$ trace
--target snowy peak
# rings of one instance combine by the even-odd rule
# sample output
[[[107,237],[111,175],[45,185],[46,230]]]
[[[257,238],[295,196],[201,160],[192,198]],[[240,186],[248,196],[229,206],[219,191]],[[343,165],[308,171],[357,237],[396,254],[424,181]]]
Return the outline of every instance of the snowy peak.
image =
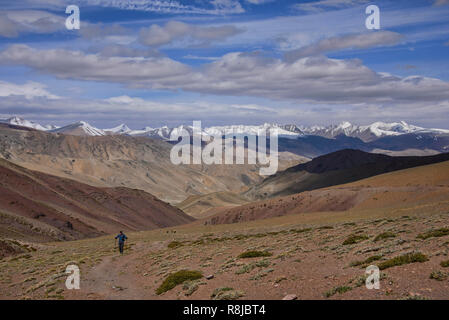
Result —
[[[120,124],[119,126],[112,128],[108,129],[104,129],[104,130],[106,133],[115,134],[123,134],[131,132],[131,129],[125,124]]]
[[[62,127],[57,129],[51,130],[51,132],[58,133],[68,134],[82,136],[102,136],[106,134],[104,130],[99,129],[92,126],[88,123],[84,121],[79,121],[79,122]]]
[[[360,126],[361,131],[368,130],[377,137],[380,137],[390,135],[395,135],[411,133],[418,131],[425,129],[424,128],[411,125],[407,124],[405,121],[388,123],[380,122],[376,122],[368,126]]]
[[[29,121],[19,117],[15,116],[12,117],[7,119],[4,119],[0,120],[0,122],[5,123],[7,123],[13,125],[25,127],[43,131],[47,130],[47,129],[39,124],[32,121]]]
[[[217,126],[206,128],[204,130],[207,134],[212,135],[224,135],[228,134],[245,135],[257,135],[260,131],[266,131],[268,135],[268,130],[275,134],[279,136],[290,137],[297,137],[303,135],[303,132],[295,125],[283,125],[265,123],[265,124],[259,126],[241,125]]]
[[[404,134],[429,132],[430,133],[443,133],[448,130],[436,129],[427,129],[409,124],[404,121],[388,123],[384,122],[375,122],[369,125],[361,126],[355,125],[345,121],[336,126],[332,125],[326,127],[320,126],[314,126],[307,128],[303,128],[301,129],[310,135],[317,135],[329,138],[333,138],[340,135],[345,135],[345,136],[358,138],[366,142],[375,140],[376,139],[387,136],[396,136]]]
[[[229,134],[238,135],[256,135],[260,132],[265,131],[267,135],[269,129],[280,137],[295,139],[307,135],[314,135],[329,138],[334,138],[341,135],[358,138],[366,142],[373,141],[379,138],[390,136],[397,136],[405,134],[430,134],[434,135],[449,134],[449,130],[443,129],[433,129],[425,128],[409,124],[405,121],[393,122],[375,122],[369,125],[356,125],[347,121],[343,121],[337,125],[321,126],[312,126],[308,127],[291,124],[283,125],[269,123],[265,123],[261,125],[236,125],[214,126],[203,128],[201,132],[202,135],[225,135]],[[164,126],[157,128],[147,126],[139,130],[132,130],[125,124],[121,124],[115,127],[107,129],[100,129],[92,126],[85,121],[81,121],[61,127],[50,125],[43,126],[32,121],[26,120],[20,117],[15,116],[7,119],[0,119],[0,123],[7,123],[13,125],[31,128],[38,130],[59,133],[87,136],[120,135],[141,136],[169,141],[172,135],[178,136],[183,129],[193,136],[193,127],[190,125],[181,125],[177,127],[172,127]]]

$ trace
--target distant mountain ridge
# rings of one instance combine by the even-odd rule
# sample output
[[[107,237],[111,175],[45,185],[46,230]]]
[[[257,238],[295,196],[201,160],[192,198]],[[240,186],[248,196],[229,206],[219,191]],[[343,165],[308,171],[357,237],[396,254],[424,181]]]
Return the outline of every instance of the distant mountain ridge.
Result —
[[[449,130],[444,129],[424,128],[401,121],[392,123],[376,122],[370,125],[362,126],[355,125],[348,122],[343,122],[338,125],[305,127],[292,124],[284,125],[266,123],[262,125],[235,125],[206,127],[201,129],[200,133],[204,136],[222,136],[230,134],[237,136],[245,136],[254,135],[265,131],[268,137],[268,129],[273,130],[279,137],[279,152],[287,152],[309,159],[343,149],[357,149],[368,152],[385,154],[395,156],[422,156],[449,152]],[[170,142],[175,139],[184,131],[190,135],[194,135],[194,128],[190,125],[182,125],[175,127],[164,126],[157,128],[148,126],[139,130],[133,130],[124,123],[112,128],[103,129],[97,128],[84,121],[81,121],[61,127],[42,126],[37,123],[16,117],[0,120],[0,124],[4,123],[13,126],[52,133],[76,136],[96,137],[107,136],[124,136],[140,138],[147,138]]]
[[[440,213],[448,208],[442,208],[442,204],[446,204],[449,192],[449,161],[444,161],[448,154],[434,156],[435,163],[429,164],[421,163],[420,165],[373,176],[355,181],[345,184],[337,180],[343,176],[349,177],[350,170],[354,173],[364,173],[356,168],[343,170],[329,170],[319,175],[328,175],[323,181],[334,179],[335,185],[331,186],[311,189],[299,192],[283,189],[290,192],[274,197],[267,197],[239,206],[233,206],[214,212],[201,223],[206,224],[224,224],[245,222],[288,215],[312,213],[313,216],[322,212],[333,212],[326,217],[331,219],[341,214],[347,216],[356,213],[358,220],[360,216],[365,217],[368,213],[382,212],[393,210],[398,214],[424,214],[432,210]],[[373,160],[377,156],[359,154],[355,165],[360,161],[364,162]],[[325,162],[332,158],[343,156],[332,154],[323,158],[319,162]],[[292,175],[283,181],[277,181],[279,187],[285,187],[284,182],[291,182]],[[313,183],[313,176],[305,171],[308,175],[306,179]],[[403,165],[408,159],[398,159]],[[348,157],[355,156],[350,151]],[[296,183],[305,182],[304,178]],[[383,167],[388,168],[385,161]],[[376,163],[371,163],[372,168]]]
[[[449,153],[444,153],[431,156],[405,156],[393,157],[382,154],[369,153],[358,150],[349,149],[345,149],[314,158],[314,159],[308,162],[291,167],[274,175],[267,178],[259,184],[246,191],[243,195],[251,199],[262,199],[288,195],[321,188],[348,183],[384,173],[425,165],[441,162],[449,160]]]
[[[364,126],[360,126],[352,124],[349,122],[343,122],[338,125],[332,125],[325,127],[316,126],[300,128],[302,131],[308,134],[322,136],[322,137],[333,138],[339,135],[342,135],[359,138],[363,141],[368,142],[375,140],[382,137],[391,136],[396,136],[413,133],[426,133],[445,134],[449,134],[449,130],[443,129],[431,129],[415,126],[402,121],[398,122],[389,123],[381,122],[376,122],[372,124]]]
[[[375,122],[369,125],[357,125],[344,121],[337,125],[321,126],[298,126],[294,124],[283,125],[266,123],[261,125],[237,125],[215,126],[203,128],[202,133],[208,135],[227,134],[231,133],[238,134],[256,134],[260,130],[264,130],[273,129],[279,136],[288,137],[303,137],[307,135],[313,135],[328,138],[334,138],[340,135],[344,135],[350,137],[358,138],[365,142],[370,142],[383,137],[404,135],[405,134],[449,134],[449,130],[445,129],[425,128],[409,124],[403,121],[390,123],[382,122]],[[170,140],[170,134],[183,129],[192,134],[192,126],[188,125],[182,125],[175,127],[162,126],[158,128],[148,127],[136,130],[131,129],[124,123],[113,128],[105,129],[97,128],[84,121],[80,121],[61,127],[47,125],[43,126],[35,122],[26,120],[16,116],[6,119],[0,120],[0,122],[37,129],[38,130],[77,135],[100,136],[110,134],[124,134],[134,136],[146,136],[166,140]]]

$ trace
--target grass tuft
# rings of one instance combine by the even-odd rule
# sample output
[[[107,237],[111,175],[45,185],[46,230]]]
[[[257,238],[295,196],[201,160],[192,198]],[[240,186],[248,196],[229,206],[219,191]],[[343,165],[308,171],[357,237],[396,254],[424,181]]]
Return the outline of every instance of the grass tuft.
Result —
[[[352,290],[352,287],[348,286],[338,286],[333,288],[324,294],[328,298],[338,293],[339,294],[341,294],[349,291]]]
[[[358,235],[354,234],[352,235],[351,235],[347,238],[346,239],[343,243],[343,245],[348,245],[358,243],[365,240],[369,238],[368,236],[364,235]]]
[[[180,270],[180,271],[170,274],[167,277],[163,282],[156,290],[156,294],[159,295],[163,293],[172,289],[178,285],[183,283],[186,281],[191,280],[195,280],[199,279],[203,277],[203,275],[200,271]]]
[[[394,238],[397,236],[394,233],[390,232],[385,232],[380,234],[375,237],[374,242],[375,242],[389,238]]]
[[[421,253],[417,252],[418,253],[410,253],[395,257],[379,264],[378,266],[380,270],[384,270],[391,267],[418,262],[421,262],[419,263],[425,262],[429,260],[427,256]]]
[[[351,267],[362,266],[369,264],[372,262],[379,260],[382,258],[382,255],[376,255],[369,257],[362,261],[355,261],[350,264]]]
[[[441,229],[432,230],[418,235],[417,238],[420,239],[424,240],[433,237],[442,237],[448,235],[449,235],[449,228],[439,228]]]
[[[444,260],[446,261],[443,261],[440,263],[441,267],[449,267],[449,260]]]
[[[439,281],[443,281],[447,279],[448,275],[444,272],[440,271],[433,271],[430,275],[429,279],[434,279]]]
[[[265,257],[272,256],[272,253],[265,251],[258,251],[252,250],[254,251],[247,251],[242,253],[237,257],[240,258],[250,258],[261,257]]]
[[[173,249],[183,246],[183,244],[181,242],[177,241],[172,241],[168,244],[168,248]]]
[[[242,291],[232,289],[234,288],[226,287],[223,287],[215,289],[211,296],[214,300],[235,300],[243,296],[244,296],[244,292]]]

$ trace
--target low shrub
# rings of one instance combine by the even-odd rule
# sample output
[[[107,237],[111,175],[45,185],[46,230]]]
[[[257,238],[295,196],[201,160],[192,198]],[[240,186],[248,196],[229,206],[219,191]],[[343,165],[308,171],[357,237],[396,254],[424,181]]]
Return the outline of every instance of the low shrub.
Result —
[[[443,281],[447,279],[448,276],[447,273],[440,271],[433,271],[430,275],[429,279],[434,279],[439,281]]]
[[[389,238],[394,238],[397,236],[394,233],[390,232],[385,232],[380,234],[375,237],[374,242],[375,242]]]
[[[203,275],[200,271],[180,270],[180,271],[173,273],[169,274],[165,280],[163,282],[156,290],[156,294],[159,295],[163,293],[172,289],[178,285],[183,283],[188,280],[195,280],[199,279],[203,277]]]
[[[335,287],[324,294],[328,298],[338,293],[339,294],[345,293],[346,292],[352,290],[352,287],[348,286],[337,286],[339,287]]]
[[[369,264],[374,261],[380,260],[383,257],[380,255],[374,255],[376,256],[372,256],[362,261],[356,261],[351,263],[350,266],[354,267],[357,266],[361,266]]]
[[[358,235],[354,234],[352,235],[351,235],[347,238],[346,239],[343,243],[343,245],[348,245],[358,243],[365,240],[369,238],[368,236],[364,235]]]
[[[244,292],[242,291],[232,289],[234,288],[226,287],[223,287],[215,289],[211,296],[214,300],[235,300],[243,296],[244,296]]]
[[[418,252],[419,253],[410,253],[399,256],[396,257],[383,262],[378,265],[378,266],[380,270],[384,270],[391,267],[418,262],[423,263],[421,262],[425,262],[429,260],[426,255],[423,254]]]
[[[183,244],[181,242],[177,241],[172,241],[168,244],[168,248],[173,249],[183,246]]]
[[[449,235],[449,228],[439,228],[441,229],[432,230],[418,235],[417,238],[420,239],[424,240],[433,237],[440,237],[444,236]]]
[[[449,267],[449,260],[444,260],[446,261],[443,261],[440,263],[441,267]]]
[[[240,258],[250,258],[261,257],[265,257],[272,256],[272,253],[265,251],[258,251],[252,250],[254,251],[247,251],[242,253],[237,257]]]

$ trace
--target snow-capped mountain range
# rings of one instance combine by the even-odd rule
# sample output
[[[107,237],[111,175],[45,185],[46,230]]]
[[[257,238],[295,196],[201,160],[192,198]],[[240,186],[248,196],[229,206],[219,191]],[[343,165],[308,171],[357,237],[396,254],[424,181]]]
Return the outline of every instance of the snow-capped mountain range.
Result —
[[[354,125],[348,122],[343,122],[338,125],[333,125],[325,127],[321,126],[303,127],[300,128],[303,132],[312,135],[316,135],[329,138],[333,138],[339,135],[342,135],[359,138],[364,141],[371,141],[384,136],[395,136],[412,133],[433,133],[440,134],[445,133],[449,133],[449,130],[441,129],[428,129],[408,124],[402,120],[401,122],[386,123],[382,122],[376,122],[372,124],[363,126]]]
[[[7,119],[0,119],[0,123],[7,123],[13,125],[31,128],[38,130],[45,131],[57,128],[50,125],[44,126],[43,126],[39,124],[32,121],[29,121],[19,117],[15,116]]]
[[[329,138],[334,138],[341,135],[358,138],[366,142],[375,140],[382,137],[389,136],[396,136],[413,133],[415,134],[426,133],[438,135],[445,134],[449,134],[449,130],[445,129],[432,129],[415,126],[402,121],[393,123],[377,122],[370,125],[357,125],[347,122],[343,122],[338,125],[305,127],[303,126],[271,124],[266,123],[258,126],[252,125],[240,125],[218,126],[207,127],[202,129],[202,134],[209,135],[223,135],[232,133],[238,135],[251,135],[256,134],[260,130],[274,130],[279,136],[289,138],[295,138],[313,135]],[[105,129],[100,129],[95,127],[84,121],[80,121],[63,127],[59,127],[48,125],[43,126],[35,122],[26,120],[16,116],[6,119],[0,119],[0,123],[4,123],[31,128],[38,130],[56,133],[91,136],[118,135],[143,136],[165,140],[169,140],[172,133],[176,134],[183,129],[192,134],[193,130],[192,126],[188,126],[182,125],[178,127],[172,128],[165,126],[158,128],[146,127],[139,130],[132,130],[124,123],[113,128]]]

